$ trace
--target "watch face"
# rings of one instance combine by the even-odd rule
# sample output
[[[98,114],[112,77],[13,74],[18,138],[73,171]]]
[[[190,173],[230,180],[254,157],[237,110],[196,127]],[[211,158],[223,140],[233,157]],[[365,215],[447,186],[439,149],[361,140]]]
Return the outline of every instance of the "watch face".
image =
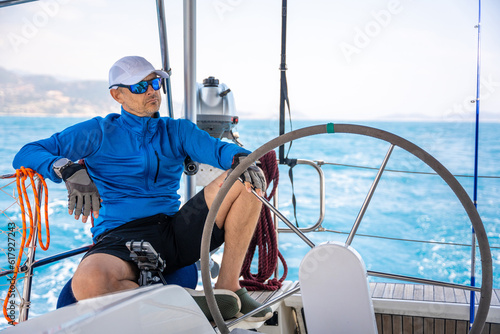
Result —
[[[53,169],[55,173],[58,177],[62,179],[63,177],[61,172],[68,166],[72,164],[72,163],[69,159],[65,158],[62,158],[53,163]]]
[[[55,168],[60,168],[66,165],[70,162],[70,160],[65,158],[63,158],[58,160],[53,164],[54,169]]]

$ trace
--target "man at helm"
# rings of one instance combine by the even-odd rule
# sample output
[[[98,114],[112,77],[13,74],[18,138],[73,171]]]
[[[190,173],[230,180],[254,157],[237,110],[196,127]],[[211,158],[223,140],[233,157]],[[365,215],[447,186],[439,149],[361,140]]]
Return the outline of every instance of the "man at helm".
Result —
[[[81,300],[109,293],[138,287],[138,268],[130,258],[130,252],[124,244],[132,239],[148,241],[166,262],[166,274],[194,263],[199,259],[201,238],[206,217],[218,190],[228,172],[221,175],[180,208],[178,191],[185,158],[189,155],[193,160],[227,170],[233,170],[249,152],[237,145],[223,142],[210,136],[188,120],[160,117],[159,112],[161,101],[160,89],[163,78],[168,78],[168,74],[153,67],[146,59],[134,55],[119,59],[109,70],[109,87],[111,96],[121,105],[121,113],[94,118],[72,126],[48,138],[25,145],[16,156],[13,163],[14,168],[27,167],[56,182],[65,181],[69,194],[69,214],[85,223],[92,212],[95,222],[91,230],[95,244],[83,258],[73,277],[72,288],[75,298]],[[261,204],[250,191],[252,186],[259,193],[265,189],[265,177],[259,168],[253,164],[245,173],[244,183],[235,182],[221,206],[216,218],[211,240],[211,250],[225,244],[219,276],[215,285],[217,301],[225,319],[250,312],[260,306],[239,284],[240,270],[260,213]],[[270,307],[253,316],[256,321],[265,320],[272,315]],[[74,162],[84,158],[85,166]],[[209,317],[208,309],[201,307]],[[200,306],[205,303],[196,298]]]

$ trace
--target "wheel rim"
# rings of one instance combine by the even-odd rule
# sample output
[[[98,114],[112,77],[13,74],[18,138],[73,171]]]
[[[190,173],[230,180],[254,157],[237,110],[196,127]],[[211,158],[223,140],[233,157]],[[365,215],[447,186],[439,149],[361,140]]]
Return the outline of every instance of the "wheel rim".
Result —
[[[326,124],[308,127],[293,131],[273,139],[256,150],[240,163],[224,182],[214,200],[207,216],[203,233],[201,248],[201,269],[203,285],[208,305],[220,333],[230,333],[217,307],[209,273],[209,249],[211,232],[215,223],[215,218],[222,202],[230,189],[239,176],[255,161],[268,152],[290,141],[314,135],[328,133],[345,133],[362,135],[386,141],[405,150],[419,159],[435,171],[446,183],[452,190],[464,208],[475,231],[481,258],[482,278],[480,301],[477,310],[476,317],[470,332],[472,334],[480,334],[485,324],[491,300],[493,280],[491,251],[484,226],[475,207],[464,189],[452,174],[438,161],[428,153],[416,145],[398,136],[383,130],[364,126],[348,124],[337,124],[330,123]]]

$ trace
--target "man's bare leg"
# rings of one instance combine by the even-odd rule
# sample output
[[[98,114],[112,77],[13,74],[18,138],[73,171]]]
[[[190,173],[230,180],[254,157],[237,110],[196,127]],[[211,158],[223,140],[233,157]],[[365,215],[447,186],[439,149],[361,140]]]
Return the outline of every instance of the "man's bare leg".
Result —
[[[97,253],[88,256],[80,263],[73,277],[72,284],[72,288],[75,298],[79,300],[96,297],[108,293],[131,289],[138,287],[137,280],[138,276],[137,272],[130,263],[128,263],[115,256],[107,254]]]
[[[238,180],[230,190],[220,208],[216,220],[216,224],[225,230],[225,241],[224,252],[216,288],[225,289],[236,291],[240,289],[239,278],[242,264],[255,229],[261,210],[261,204],[253,194],[249,193]],[[77,300],[87,299],[108,293],[130,289],[138,287],[137,280],[139,272],[129,263],[111,255],[98,253],[90,255],[81,262],[73,278],[72,285],[73,292]],[[205,199],[209,208],[212,204],[219,189],[226,176],[226,172],[205,188]]]
[[[215,287],[221,289],[227,289],[234,292],[240,289],[239,280],[241,270],[245,256],[259,218],[262,204],[253,194],[248,192],[242,182],[236,181],[228,193],[220,208],[216,218],[216,223],[219,228],[224,228],[225,233],[224,252],[218,279]],[[209,208],[210,208],[221,185],[226,177],[225,172],[205,188],[205,199]]]

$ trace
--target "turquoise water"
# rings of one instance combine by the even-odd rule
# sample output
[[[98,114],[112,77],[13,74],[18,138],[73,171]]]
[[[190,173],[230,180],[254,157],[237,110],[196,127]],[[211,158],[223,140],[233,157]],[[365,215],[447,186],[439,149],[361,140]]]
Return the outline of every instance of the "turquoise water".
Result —
[[[361,254],[368,270],[389,272],[465,284],[470,283],[470,254],[471,228],[465,212],[451,191],[437,175],[413,174],[386,171],[381,180],[352,245]],[[474,160],[474,123],[361,122],[357,124],[380,128],[394,133],[413,142],[434,156],[455,175],[459,175],[458,180],[471,196],[473,188],[473,176]],[[324,232],[307,235],[316,244],[330,240],[345,241],[345,232],[349,232],[375,176],[376,170],[326,164],[322,166],[326,184],[324,229],[343,233]],[[499,251],[500,241],[500,146],[499,123],[485,123],[480,128],[479,175],[483,176],[478,183],[478,209],[493,247],[494,286],[500,289],[500,275],[496,272],[500,265]],[[359,135],[337,134],[315,136],[295,141],[289,154],[290,158],[308,159],[348,165],[379,167],[389,147],[388,143]],[[15,154],[24,143],[46,137],[83,119],[0,117],[0,174],[12,173],[11,163]],[[37,259],[91,243],[90,226],[68,216],[66,208],[66,188],[49,181],[51,237],[51,246],[46,253],[37,248]],[[59,291],[75,270],[80,256],[35,270],[31,317],[54,309]],[[298,165],[294,170],[295,194],[297,198],[297,221],[301,227],[310,226],[318,220],[319,206],[318,175],[312,167]],[[277,135],[277,120],[252,121],[242,121],[238,128],[240,139],[247,148],[254,150]],[[296,236],[289,234],[280,234],[280,250],[284,254],[289,270],[287,279],[297,280],[299,263],[309,247]],[[428,167],[406,151],[395,148],[386,169],[425,172],[431,172]],[[294,221],[288,167],[281,166],[279,204],[280,209],[290,220]],[[324,123],[319,121],[296,121],[293,125],[294,129]],[[8,195],[0,192],[0,203],[2,210],[8,205]],[[401,241],[395,239],[427,240],[444,244]],[[6,252],[7,236],[3,233],[0,247]],[[1,281],[3,299],[7,289],[6,281]],[[5,229],[7,221],[2,215],[0,219],[1,228]],[[364,235],[385,236],[393,239],[372,238]],[[13,208],[8,212],[15,216],[20,214]],[[5,261],[1,259],[0,266],[5,269]],[[480,282],[480,268],[476,267],[478,278]],[[446,243],[461,244],[454,247]]]

